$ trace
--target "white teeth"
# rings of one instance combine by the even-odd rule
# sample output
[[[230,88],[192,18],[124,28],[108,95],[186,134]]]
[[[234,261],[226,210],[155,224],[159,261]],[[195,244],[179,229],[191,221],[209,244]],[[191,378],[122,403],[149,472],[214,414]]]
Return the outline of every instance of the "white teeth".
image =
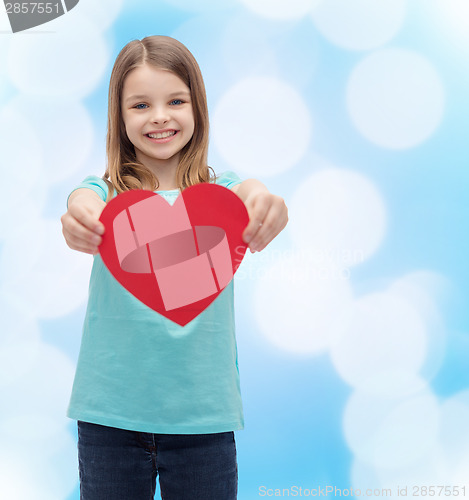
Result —
[[[149,138],[160,139],[175,135],[176,132],[174,131],[168,131],[168,132],[153,134],[147,134]]]

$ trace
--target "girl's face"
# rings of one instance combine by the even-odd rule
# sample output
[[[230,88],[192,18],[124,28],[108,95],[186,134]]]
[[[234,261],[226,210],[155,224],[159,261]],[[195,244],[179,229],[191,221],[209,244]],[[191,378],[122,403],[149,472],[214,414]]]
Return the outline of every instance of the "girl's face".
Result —
[[[168,70],[157,68],[150,65],[144,65],[133,70],[128,74],[124,82],[121,106],[122,115],[127,135],[135,148],[137,160],[157,173],[159,169],[169,167],[176,170],[179,161],[180,151],[190,140],[194,131],[194,118],[190,94],[190,90],[180,78]]]

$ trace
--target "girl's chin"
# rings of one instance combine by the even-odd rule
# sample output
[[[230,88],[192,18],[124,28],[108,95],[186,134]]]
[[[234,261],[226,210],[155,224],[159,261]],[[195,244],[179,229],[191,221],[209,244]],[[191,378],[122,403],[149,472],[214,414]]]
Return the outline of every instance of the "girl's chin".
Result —
[[[180,152],[175,153],[169,152],[166,154],[162,153],[157,155],[149,153],[141,155],[137,155],[137,160],[146,166],[150,167],[154,165],[155,166],[168,167],[167,162],[175,162],[176,168],[179,160]]]

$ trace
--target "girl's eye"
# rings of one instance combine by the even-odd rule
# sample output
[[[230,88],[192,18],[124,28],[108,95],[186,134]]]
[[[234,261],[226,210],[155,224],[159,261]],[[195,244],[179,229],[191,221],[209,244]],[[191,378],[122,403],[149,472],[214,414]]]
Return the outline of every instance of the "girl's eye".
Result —
[[[133,106],[137,109],[146,109],[139,106],[147,106],[146,104],[140,103],[140,104],[135,105],[137,106]]]
[[[173,99],[175,100],[171,101],[171,103],[176,103],[181,104],[184,102],[180,99]]]

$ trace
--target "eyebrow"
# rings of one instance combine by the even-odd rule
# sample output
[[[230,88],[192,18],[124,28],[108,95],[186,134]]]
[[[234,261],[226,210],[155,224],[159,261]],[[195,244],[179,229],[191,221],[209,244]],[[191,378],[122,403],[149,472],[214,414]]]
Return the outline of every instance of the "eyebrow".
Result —
[[[148,99],[148,96],[146,95],[132,95],[126,99],[126,102],[131,101],[137,99]],[[168,95],[169,98],[180,95],[185,95],[190,96],[190,92],[186,91],[178,91]]]

